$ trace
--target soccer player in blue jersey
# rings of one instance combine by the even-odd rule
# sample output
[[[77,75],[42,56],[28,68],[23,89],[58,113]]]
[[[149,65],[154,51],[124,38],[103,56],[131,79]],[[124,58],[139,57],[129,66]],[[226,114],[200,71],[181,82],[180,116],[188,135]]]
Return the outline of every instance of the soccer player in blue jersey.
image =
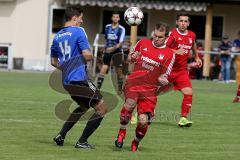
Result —
[[[87,74],[86,67],[86,61],[92,60],[93,56],[90,50],[90,46],[85,31],[82,27],[79,27],[83,21],[83,12],[77,7],[67,7],[65,14],[65,18],[66,22],[64,28],[58,32],[53,41],[51,48],[51,64],[62,71],[62,82],[64,87],[68,92],[73,100],[78,104],[78,106],[67,119],[59,133],[54,139],[57,145],[62,146],[67,133],[87,110],[91,107],[95,108],[95,112],[92,116],[87,123],[85,128],[80,138],[76,143],[75,148],[79,148],[90,149],[95,148],[87,142],[89,137],[99,126],[103,118],[107,111],[107,107],[105,104],[99,91],[89,79]]]
[[[120,17],[119,13],[115,12],[112,15],[112,24],[110,24],[106,25],[105,30],[105,37],[106,41],[104,54],[103,59],[103,65],[101,68],[100,73],[97,80],[97,85],[100,90],[104,80],[104,76],[107,72],[109,68],[112,57],[113,57],[113,64],[116,68],[117,73],[118,89],[118,94],[121,94],[123,82],[123,77],[122,68],[124,61],[124,55],[122,49],[122,44],[124,40],[125,36],[125,28],[119,24],[120,18]]]

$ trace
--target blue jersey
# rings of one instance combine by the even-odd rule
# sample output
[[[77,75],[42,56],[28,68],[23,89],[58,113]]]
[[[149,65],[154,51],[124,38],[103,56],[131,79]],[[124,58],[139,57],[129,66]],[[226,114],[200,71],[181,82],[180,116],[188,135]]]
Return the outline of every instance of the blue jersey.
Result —
[[[112,47],[118,44],[119,43],[123,42],[125,37],[125,28],[123,26],[119,25],[115,28],[112,28],[112,24],[108,24],[107,26],[106,24],[105,31],[105,35],[106,43],[105,47],[107,48]]]
[[[82,50],[90,49],[90,46],[84,29],[80,27],[69,26],[64,28],[58,32],[53,41],[51,48],[51,57],[52,57],[58,58],[62,71],[63,84],[68,84],[72,81],[83,81],[88,79],[88,77],[86,69],[86,62],[82,54]]]

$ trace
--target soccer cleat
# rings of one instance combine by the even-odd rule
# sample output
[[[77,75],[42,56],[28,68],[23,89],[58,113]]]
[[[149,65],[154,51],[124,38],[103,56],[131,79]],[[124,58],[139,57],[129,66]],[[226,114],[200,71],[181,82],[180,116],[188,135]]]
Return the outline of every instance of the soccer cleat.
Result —
[[[94,147],[87,142],[82,143],[78,142],[77,142],[75,146],[75,148],[80,149],[94,149]]]
[[[62,135],[58,134],[57,136],[53,138],[53,139],[58,146],[63,146],[64,141],[64,137],[63,139]]]
[[[181,117],[179,123],[178,121],[178,126],[181,127],[191,127],[193,123],[193,122],[188,120],[184,117]]]
[[[134,139],[132,142],[131,146],[131,150],[132,152],[136,152],[138,149],[139,142]]]
[[[240,97],[236,96],[238,97],[236,97],[233,99],[233,103],[239,103],[240,101]]]
[[[122,148],[124,143],[124,141],[123,141],[126,135],[126,130],[124,129],[120,129],[119,132],[117,139],[116,141],[115,139],[115,146],[118,148]]]

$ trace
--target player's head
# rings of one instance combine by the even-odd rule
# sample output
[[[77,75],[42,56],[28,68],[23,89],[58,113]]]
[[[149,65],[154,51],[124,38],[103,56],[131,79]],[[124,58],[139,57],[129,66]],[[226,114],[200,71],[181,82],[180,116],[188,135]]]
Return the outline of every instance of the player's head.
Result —
[[[176,24],[178,28],[181,32],[185,32],[187,29],[190,23],[190,18],[188,14],[186,13],[181,13],[177,15]]]
[[[152,33],[153,38],[153,42],[156,47],[159,47],[164,45],[165,43],[166,38],[168,37],[169,31],[169,26],[166,24],[161,22],[157,24],[156,24]]]
[[[65,21],[71,23],[71,25],[76,26],[80,26],[83,22],[83,10],[82,10],[77,6],[70,6],[66,8],[65,15]]]
[[[114,12],[113,11],[112,16],[111,20],[112,18],[112,23],[114,24],[118,24],[120,20],[120,14],[118,12]]]

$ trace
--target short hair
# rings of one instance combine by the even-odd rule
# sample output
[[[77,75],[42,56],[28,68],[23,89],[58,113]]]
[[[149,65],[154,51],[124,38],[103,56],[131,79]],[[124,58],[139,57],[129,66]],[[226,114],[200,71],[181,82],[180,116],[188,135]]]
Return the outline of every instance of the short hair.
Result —
[[[64,15],[65,21],[69,21],[73,18],[71,17],[75,17],[73,16],[79,17],[83,12],[83,10],[78,6],[68,6],[65,11],[65,17]]]
[[[168,36],[169,34],[169,27],[166,23],[160,22],[156,24],[154,28],[156,30],[163,32],[165,32],[165,36]]]
[[[120,13],[118,11],[114,11],[113,10],[112,15],[118,14],[120,17]]]
[[[185,12],[182,12],[178,14],[176,20],[179,20],[180,16],[187,16],[189,21],[190,21],[190,15],[189,14]]]

